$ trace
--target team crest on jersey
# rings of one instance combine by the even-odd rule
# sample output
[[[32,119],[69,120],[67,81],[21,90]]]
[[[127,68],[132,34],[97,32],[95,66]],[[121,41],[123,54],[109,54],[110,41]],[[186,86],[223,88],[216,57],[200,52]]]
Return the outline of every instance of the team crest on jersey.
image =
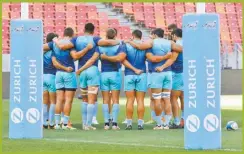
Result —
[[[190,29],[196,30],[198,25],[199,21],[196,21],[189,23],[183,27]]]
[[[205,29],[216,29],[217,21],[208,21],[210,22],[206,22],[202,27]]]

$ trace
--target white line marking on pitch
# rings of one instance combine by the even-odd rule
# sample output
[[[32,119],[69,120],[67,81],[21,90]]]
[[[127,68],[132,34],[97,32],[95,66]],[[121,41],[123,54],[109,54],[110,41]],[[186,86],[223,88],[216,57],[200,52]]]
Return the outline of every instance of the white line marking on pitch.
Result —
[[[73,142],[90,143],[107,144],[114,145],[131,146],[148,147],[165,148],[179,149],[183,149],[184,151],[184,148],[179,146],[175,146],[161,145],[162,146],[156,145],[145,144],[131,143],[115,142],[104,142],[88,140],[69,139],[48,138],[44,138],[43,140],[52,141],[56,141],[69,142]],[[243,151],[240,149],[220,149],[216,150],[206,150],[209,151],[237,151],[235,152],[239,151]],[[204,151],[203,149],[202,151]]]

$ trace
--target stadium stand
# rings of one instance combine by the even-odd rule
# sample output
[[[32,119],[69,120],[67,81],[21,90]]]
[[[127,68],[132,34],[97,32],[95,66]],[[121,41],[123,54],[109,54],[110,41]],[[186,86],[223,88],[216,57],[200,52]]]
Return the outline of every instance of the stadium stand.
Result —
[[[110,19],[108,16],[108,12],[99,12],[97,6],[95,5],[84,3],[29,3],[29,18],[34,19],[42,19],[44,23],[44,36],[50,32],[55,32],[62,36],[63,29],[68,26],[74,28],[77,35],[83,34],[83,28],[86,22],[91,22],[96,26],[96,30],[95,34],[104,37],[105,35],[105,29],[109,27],[117,28],[119,33],[118,38],[125,39],[129,38],[131,35],[131,27],[127,25],[121,25],[119,19]],[[167,25],[175,22],[179,27],[183,26],[181,21],[183,14],[196,12],[196,7],[195,3],[161,3],[157,2],[153,3],[118,3],[109,3],[113,10],[119,14],[121,13],[132,18],[131,22],[134,22],[142,27],[150,29],[158,27],[166,29]],[[233,51],[235,43],[242,43],[242,7],[241,3],[206,3],[206,13],[217,13],[220,15],[221,29],[221,44],[224,44],[230,48],[228,51]],[[15,19],[20,18],[20,13],[21,7],[20,3],[3,3],[2,22],[3,27],[2,30],[2,43],[3,53],[9,53],[9,29],[10,19]]]

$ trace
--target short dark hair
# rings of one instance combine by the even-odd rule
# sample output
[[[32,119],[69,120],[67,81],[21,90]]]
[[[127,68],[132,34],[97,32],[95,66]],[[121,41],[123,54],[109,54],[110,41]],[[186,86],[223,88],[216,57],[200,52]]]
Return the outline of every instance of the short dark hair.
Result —
[[[67,27],[64,31],[64,36],[73,37],[74,35],[74,31],[71,27]]]
[[[136,29],[136,30],[133,31],[132,34],[134,36],[137,38],[141,39],[142,37],[142,32],[141,31]]]
[[[152,34],[156,35],[161,38],[164,38],[164,30],[160,28],[156,28],[156,29],[152,31]]]
[[[174,30],[178,28],[176,24],[170,24],[169,26],[168,24],[168,29],[170,29]]]
[[[113,28],[117,36],[118,32],[116,28],[115,28]]]
[[[109,39],[114,39],[116,35],[116,31],[112,28],[109,28],[106,32],[106,37]]]
[[[58,37],[58,35],[54,33],[48,33],[46,37],[46,43],[52,42],[53,38]]]
[[[170,34],[172,35],[176,35],[178,37],[182,38],[182,29],[176,28],[178,29],[172,30],[174,31]]]
[[[91,23],[87,23],[85,26],[85,32],[93,34],[95,29],[95,26]]]

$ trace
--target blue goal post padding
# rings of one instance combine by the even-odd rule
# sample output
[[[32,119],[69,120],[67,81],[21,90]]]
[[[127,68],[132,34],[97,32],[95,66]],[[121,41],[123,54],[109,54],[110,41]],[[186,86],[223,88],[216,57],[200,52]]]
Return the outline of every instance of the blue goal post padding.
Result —
[[[220,86],[221,80],[220,73],[221,69],[220,60],[220,33],[219,16],[216,14],[191,14],[183,16],[183,44],[184,88],[184,116],[185,120],[184,137],[184,141],[185,149],[217,149],[221,148],[221,120],[220,97]]]
[[[11,20],[10,29],[10,48],[11,50],[10,55],[11,59],[10,61],[11,65],[10,74],[10,101],[9,124],[9,138],[43,138],[43,130],[42,126],[43,122],[42,115],[42,93],[43,81],[42,77],[43,69],[43,25],[41,20]]]

